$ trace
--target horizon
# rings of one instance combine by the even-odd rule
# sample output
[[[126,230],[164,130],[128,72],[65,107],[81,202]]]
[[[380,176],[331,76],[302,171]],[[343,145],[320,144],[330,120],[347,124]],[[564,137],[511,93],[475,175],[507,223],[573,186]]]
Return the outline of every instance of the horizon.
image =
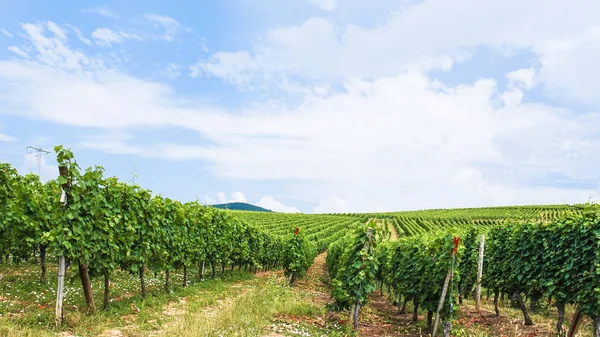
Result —
[[[575,6],[558,1],[448,2],[440,0],[401,1],[315,0],[258,0],[250,4],[241,0],[178,3],[101,1],[86,5],[59,1],[50,3],[27,1],[5,3],[0,19],[0,158],[17,168],[21,174],[38,172],[36,157],[27,145],[50,151],[41,162],[41,177],[44,181],[59,176],[53,148],[58,143],[72,149],[80,167],[103,166],[107,175],[127,181],[135,174],[137,184],[160,195],[185,202],[197,199],[206,204],[244,202],[278,212],[325,213],[370,213],[415,210],[585,203],[599,198],[600,102],[596,88],[600,83],[600,71],[594,64],[600,53],[597,19],[600,3],[579,0]]]

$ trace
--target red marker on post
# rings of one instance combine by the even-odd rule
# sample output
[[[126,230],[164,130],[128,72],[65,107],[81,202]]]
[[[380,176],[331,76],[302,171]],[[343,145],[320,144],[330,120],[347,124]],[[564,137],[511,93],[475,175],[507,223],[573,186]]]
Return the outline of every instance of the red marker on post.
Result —
[[[458,236],[455,236],[454,239],[454,247],[451,252],[453,254],[455,254],[457,251],[458,246],[460,239]]]

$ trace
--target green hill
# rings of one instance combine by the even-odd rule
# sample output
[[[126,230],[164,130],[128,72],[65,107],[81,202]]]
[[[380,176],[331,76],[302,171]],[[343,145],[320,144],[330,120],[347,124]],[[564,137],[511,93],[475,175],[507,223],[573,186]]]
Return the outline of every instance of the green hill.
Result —
[[[271,212],[273,211],[258,206],[247,203],[241,202],[231,202],[233,203],[218,204],[210,205],[213,207],[221,209],[238,210],[246,211],[265,212]]]

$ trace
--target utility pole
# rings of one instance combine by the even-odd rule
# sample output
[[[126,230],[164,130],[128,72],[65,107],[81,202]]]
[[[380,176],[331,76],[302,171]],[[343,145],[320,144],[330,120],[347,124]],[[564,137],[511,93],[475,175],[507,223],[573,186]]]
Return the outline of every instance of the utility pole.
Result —
[[[37,152],[36,157],[37,157],[38,165],[38,175],[41,181],[41,153],[48,154],[51,152],[41,149],[42,148],[38,148],[31,146],[29,146],[25,149],[32,149]]]

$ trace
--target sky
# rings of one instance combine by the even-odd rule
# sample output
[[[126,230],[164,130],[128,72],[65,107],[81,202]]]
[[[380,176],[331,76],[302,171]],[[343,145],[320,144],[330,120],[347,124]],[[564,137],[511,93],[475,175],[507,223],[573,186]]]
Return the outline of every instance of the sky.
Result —
[[[598,200],[600,189],[600,68],[600,1],[518,0],[487,1],[473,0],[234,0],[178,1],[176,6],[166,1],[2,1],[0,13],[0,161],[12,163],[21,173],[38,172],[37,159],[28,146],[40,147],[51,152],[42,156],[41,178],[54,179],[58,173],[53,146],[61,144],[72,149],[81,167],[104,166],[107,175],[130,180],[165,197],[208,204],[241,200],[277,211],[315,213],[399,211],[414,209],[536,204],[577,203]]]

